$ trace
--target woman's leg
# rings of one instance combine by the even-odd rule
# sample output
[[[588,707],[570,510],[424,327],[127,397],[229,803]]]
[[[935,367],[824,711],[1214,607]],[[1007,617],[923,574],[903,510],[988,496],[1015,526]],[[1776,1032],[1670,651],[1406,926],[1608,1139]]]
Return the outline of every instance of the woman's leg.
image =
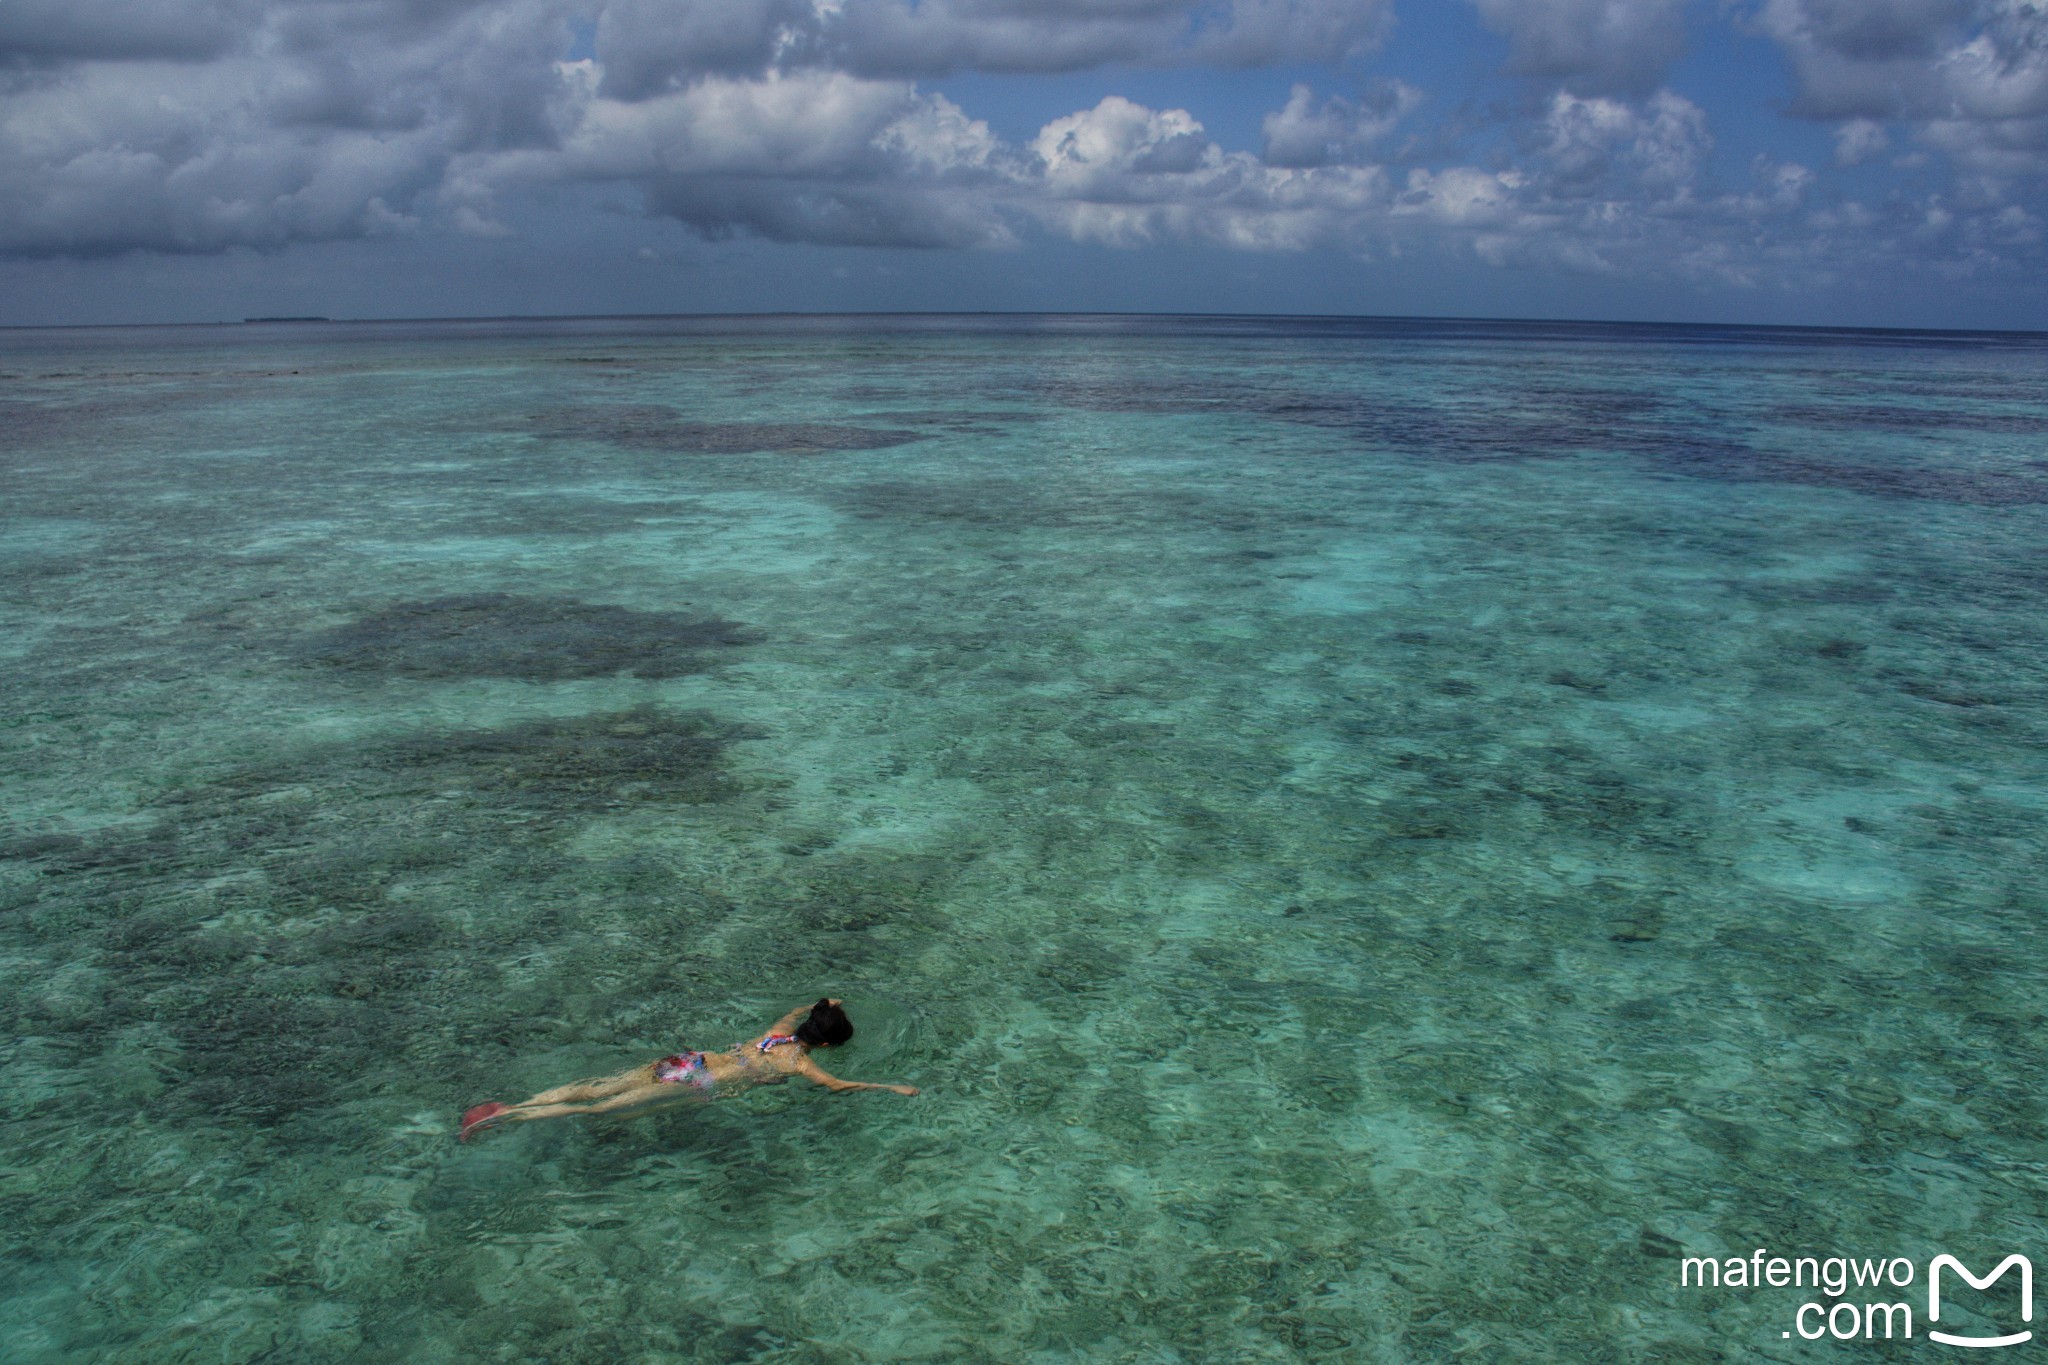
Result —
[[[579,1082],[544,1091],[514,1106],[493,1102],[475,1106],[463,1115],[458,1136],[465,1141],[478,1129],[508,1120],[555,1116],[562,1113],[593,1112],[640,1102],[640,1091],[656,1092],[662,1089],[652,1079],[653,1066],[649,1063],[609,1077]],[[623,1103],[607,1103],[620,1096],[629,1096]]]
[[[533,1106],[588,1102],[598,1100],[649,1084],[651,1079],[650,1067],[640,1066],[610,1077],[581,1081],[541,1092],[511,1108],[523,1110]]]
[[[677,1087],[655,1084],[649,1084],[614,1093],[593,1103],[542,1102],[545,1097],[539,1097],[502,1112],[495,1118],[505,1121],[521,1121],[577,1114],[596,1114],[629,1108],[664,1096],[676,1097]]]

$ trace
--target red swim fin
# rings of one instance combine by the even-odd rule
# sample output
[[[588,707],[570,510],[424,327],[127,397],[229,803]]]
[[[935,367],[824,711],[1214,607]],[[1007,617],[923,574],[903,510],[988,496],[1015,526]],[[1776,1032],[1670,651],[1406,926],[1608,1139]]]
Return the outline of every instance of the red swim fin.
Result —
[[[487,1102],[471,1108],[462,1115],[459,1139],[466,1142],[474,1130],[496,1116],[508,1110],[510,1106],[499,1102]]]

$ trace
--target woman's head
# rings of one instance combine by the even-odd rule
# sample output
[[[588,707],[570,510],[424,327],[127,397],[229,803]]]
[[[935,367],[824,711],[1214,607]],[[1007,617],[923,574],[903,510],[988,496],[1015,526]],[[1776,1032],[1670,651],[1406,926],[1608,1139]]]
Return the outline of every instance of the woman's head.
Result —
[[[806,1019],[797,1026],[795,1037],[801,1042],[811,1047],[844,1045],[853,1035],[853,1026],[842,1007],[828,999],[821,999],[812,1009]]]

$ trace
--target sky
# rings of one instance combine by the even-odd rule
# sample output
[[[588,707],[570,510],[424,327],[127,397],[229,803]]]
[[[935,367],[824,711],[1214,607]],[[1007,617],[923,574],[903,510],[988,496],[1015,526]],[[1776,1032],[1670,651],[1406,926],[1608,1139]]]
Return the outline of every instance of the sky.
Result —
[[[2048,0],[0,0],[0,325],[214,321],[256,316],[389,317],[890,310],[1313,313],[2048,329]]]

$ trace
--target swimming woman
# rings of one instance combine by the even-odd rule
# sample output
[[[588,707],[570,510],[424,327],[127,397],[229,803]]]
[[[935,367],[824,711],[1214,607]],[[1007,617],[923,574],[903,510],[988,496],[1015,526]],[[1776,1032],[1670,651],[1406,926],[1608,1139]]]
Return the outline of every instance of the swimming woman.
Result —
[[[612,1076],[546,1090],[514,1106],[491,1101],[471,1108],[462,1116],[460,1136],[464,1141],[481,1127],[506,1122],[626,1110],[693,1091],[708,1092],[717,1087],[780,1082],[796,1075],[837,1092],[883,1088],[908,1097],[919,1093],[914,1086],[846,1081],[828,1074],[811,1059],[812,1050],[844,1044],[853,1036],[853,1027],[838,999],[822,999],[807,1010],[801,1006],[779,1019],[761,1036],[726,1052],[710,1053],[687,1050]]]

